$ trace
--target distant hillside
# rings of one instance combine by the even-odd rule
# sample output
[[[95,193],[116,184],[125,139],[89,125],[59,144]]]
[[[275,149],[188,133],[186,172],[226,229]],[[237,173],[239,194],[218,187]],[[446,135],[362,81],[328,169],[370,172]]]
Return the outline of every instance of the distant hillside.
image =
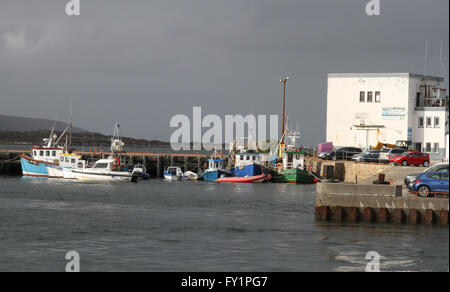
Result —
[[[28,118],[4,115],[0,115],[0,144],[29,144],[36,145],[41,143],[43,138],[47,138],[50,134],[50,130],[54,123],[54,121],[43,119]],[[73,137],[72,141],[74,146],[79,145],[102,145],[107,146],[111,143],[110,136],[99,133],[95,133],[74,127],[73,130]],[[127,146],[139,146],[162,147],[168,147],[170,143],[153,140],[139,139],[127,137],[122,137]],[[55,132],[58,136],[66,129],[67,124],[63,122],[56,122],[55,128]]]
[[[10,131],[0,132],[0,144],[6,144],[10,145],[25,144],[37,145],[42,143],[42,139],[49,137],[51,131],[45,130],[47,131],[32,131],[24,132]],[[101,145],[109,147],[112,137],[98,133],[86,132],[73,133],[73,146],[90,145],[98,146]],[[160,147],[169,147],[170,143],[153,140],[138,139],[127,137],[122,137],[123,140],[126,146],[137,146]],[[61,135],[61,132],[54,132],[57,136]]]
[[[0,132],[19,132],[42,131],[50,130],[54,123],[54,121],[46,119],[42,119],[21,117],[5,115],[0,115]],[[67,123],[57,121],[54,128],[58,131],[63,131],[67,127]],[[89,131],[87,131],[80,128],[74,127],[73,130],[74,133],[85,133]]]

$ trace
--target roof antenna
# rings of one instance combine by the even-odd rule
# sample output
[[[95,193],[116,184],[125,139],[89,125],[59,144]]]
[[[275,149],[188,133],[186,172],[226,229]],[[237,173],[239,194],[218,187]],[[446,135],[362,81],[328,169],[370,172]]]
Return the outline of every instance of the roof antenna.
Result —
[[[426,40],[425,56],[424,72],[424,79],[426,79],[427,68],[428,58],[428,40]]]
[[[443,61],[443,40],[441,40],[440,51],[440,67],[442,75],[443,78],[444,76],[444,65],[445,65]]]

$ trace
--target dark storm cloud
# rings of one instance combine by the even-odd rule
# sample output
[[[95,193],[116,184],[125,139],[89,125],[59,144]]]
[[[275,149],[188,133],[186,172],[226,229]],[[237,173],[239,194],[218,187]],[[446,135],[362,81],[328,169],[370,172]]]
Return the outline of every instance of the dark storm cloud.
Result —
[[[326,75],[330,72],[424,72],[425,39],[430,43],[428,73],[442,75],[439,66],[439,46],[442,38],[445,46],[445,63],[448,64],[448,0],[381,0],[382,15],[369,17],[365,13],[366,0],[342,0],[336,1],[314,0],[303,1],[285,0],[222,0],[109,1],[81,0],[81,17],[69,17],[65,15],[66,0],[52,1],[10,1],[0,3],[0,114],[25,115],[34,117],[67,119],[70,99],[74,104],[74,118],[78,127],[110,133],[114,121],[121,121],[126,135],[167,140],[170,134],[169,121],[174,114],[191,114],[193,106],[202,106],[204,114],[246,114],[252,110],[256,114],[278,114],[281,109],[281,88],[278,80],[286,73],[293,78],[288,85],[288,107],[291,123],[300,125],[304,144],[315,144],[323,141],[325,134]],[[443,74],[448,80],[448,65]]]

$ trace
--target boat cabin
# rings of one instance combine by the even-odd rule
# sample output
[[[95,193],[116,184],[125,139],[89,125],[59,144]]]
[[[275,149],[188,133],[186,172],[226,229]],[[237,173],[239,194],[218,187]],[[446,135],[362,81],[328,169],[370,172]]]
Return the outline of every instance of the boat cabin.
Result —
[[[81,155],[77,155],[66,153],[61,153],[60,158],[59,165],[63,167],[70,168],[85,168],[85,161],[80,158],[82,158]]]
[[[208,168],[212,170],[223,169],[225,168],[225,161],[222,159],[209,159],[208,162]]]
[[[32,151],[32,155],[33,159],[41,161],[54,163],[57,164],[59,163],[60,155],[63,153],[64,149],[62,148],[57,148],[37,147],[33,147]]]
[[[168,167],[166,172],[170,175],[173,176],[183,176],[183,173],[180,167]]]
[[[261,163],[261,158],[260,153],[249,152],[247,153],[238,153],[234,156],[236,157],[235,163],[237,167],[243,166],[255,163]]]
[[[112,170],[112,166],[114,161],[113,159],[101,159],[97,161],[96,161],[92,168],[95,169],[99,169]]]
[[[305,162],[305,152],[297,151],[283,151],[283,168],[284,170],[297,169],[304,169]]]

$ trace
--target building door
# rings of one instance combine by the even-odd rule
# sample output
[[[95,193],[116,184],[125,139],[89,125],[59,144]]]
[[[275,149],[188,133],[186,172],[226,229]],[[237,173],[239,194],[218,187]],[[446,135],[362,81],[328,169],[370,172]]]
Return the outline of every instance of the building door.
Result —
[[[422,143],[415,143],[416,145],[416,151],[418,151],[422,152]]]

